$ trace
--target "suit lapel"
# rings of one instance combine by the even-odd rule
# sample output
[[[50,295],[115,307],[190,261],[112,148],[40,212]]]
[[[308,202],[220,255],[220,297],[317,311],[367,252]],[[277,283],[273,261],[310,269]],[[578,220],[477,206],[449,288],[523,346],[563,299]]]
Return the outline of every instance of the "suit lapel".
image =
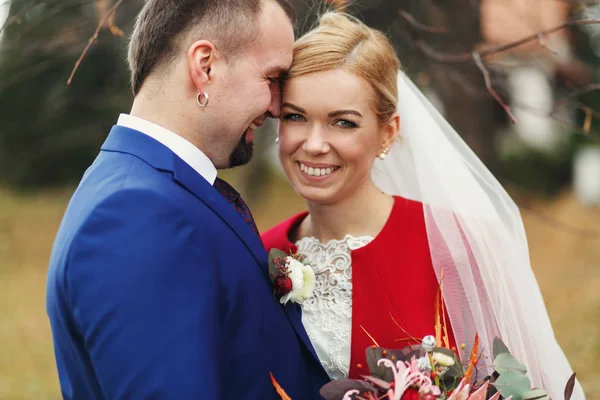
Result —
[[[294,328],[298,336],[306,346],[310,353],[321,367],[322,369],[322,365],[310,340],[303,325],[301,317],[301,307],[297,304],[291,303],[287,303],[284,308],[290,322]],[[324,368],[322,372],[325,372]]]
[[[215,212],[236,234],[249,250],[256,260],[264,275],[270,282],[268,270],[268,256],[261,239],[254,233],[248,224],[232,205],[225,200],[217,190],[191,167],[160,142],[138,131],[120,126],[114,126],[102,147],[103,151],[113,151],[131,154],[145,161],[157,169],[172,172],[173,178],[177,183],[185,188]],[[323,371],[325,373],[301,321],[301,309],[299,305],[289,302],[284,308],[286,314],[297,335],[307,348]]]
[[[232,205],[225,200],[216,189],[203,179],[198,177],[197,173],[185,163],[177,158],[177,160],[174,170],[174,179],[192,192],[222,217],[225,222],[229,225],[244,242],[253,254],[270,282],[268,270],[268,256],[263,244],[259,237],[254,233],[248,224],[239,214]],[[288,303],[284,308],[286,314],[298,337],[304,344],[321,368],[322,366],[302,323],[301,316],[301,309],[299,305],[292,303]]]
[[[157,169],[172,172],[174,180],[214,211],[235,233],[250,251],[267,278],[268,274],[267,255],[261,240],[252,230],[231,204],[226,201],[217,190],[196,171],[160,142],[138,131],[120,126],[114,126],[102,147],[103,151],[116,151],[131,154],[145,161]]]
[[[220,193],[194,170],[190,166],[174,155],[176,157],[174,169],[174,180],[186,188],[202,201],[224,220],[243,242],[253,255],[263,271],[268,276],[267,254],[263,244],[259,236],[254,233],[248,224],[232,205],[223,198]]]

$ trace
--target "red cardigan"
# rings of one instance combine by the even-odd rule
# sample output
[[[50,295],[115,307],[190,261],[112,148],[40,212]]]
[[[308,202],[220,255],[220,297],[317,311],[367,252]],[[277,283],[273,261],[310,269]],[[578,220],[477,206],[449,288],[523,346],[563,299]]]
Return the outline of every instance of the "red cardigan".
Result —
[[[403,340],[409,335],[420,340],[427,335],[435,335],[435,301],[438,288],[438,283],[432,264],[425,225],[422,203],[395,196],[394,206],[388,220],[379,234],[367,245],[351,252],[352,264],[352,312],[350,378],[355,380],[368,372],[365,353],[366,348],[373,343],[361,326],[383,347],[398,349],[417,342],[413,340]],[[275,248],[285,251],[297,251],[296,247],[289,239],[289,234],[309,213],[305,211],[294,216],[264,233],[262,239],[267,250]],[[447,321],[451,346],[456,346],[449,323]],[[391,316],[402,328],[395,324]]]

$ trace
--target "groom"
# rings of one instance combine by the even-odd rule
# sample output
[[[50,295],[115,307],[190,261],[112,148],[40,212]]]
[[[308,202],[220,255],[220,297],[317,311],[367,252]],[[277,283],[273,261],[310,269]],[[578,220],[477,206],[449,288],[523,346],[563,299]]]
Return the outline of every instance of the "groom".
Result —
[[[268,117],[278,117],[280,110],[279,80],[292,63],[293,12],[286,0],[147,0],[138,17],[128,50],[132,87],[135,97],[130,114],[120,116],[91,167],[87,170],[66,211],[52,251],[47,286],[47,310],[50,320],[62,393],[65,399],[262,399],[280,399],[271,383],[270,372],[293,399],[315,399],[327,378],[302,327],[298,311],[291,304],[284,308],[273,295],[267,271],[267,256],[249,211],[235,190],[217,177],[217,169],[246,164],[251,156],[254,131]]]

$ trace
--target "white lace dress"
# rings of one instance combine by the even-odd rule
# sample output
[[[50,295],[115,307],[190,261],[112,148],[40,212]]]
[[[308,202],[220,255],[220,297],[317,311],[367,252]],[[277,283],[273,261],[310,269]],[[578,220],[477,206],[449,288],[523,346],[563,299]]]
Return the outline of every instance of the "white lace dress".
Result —
[[[302,303],[302,321],[310,339],[321,362],[331,379],[342,379],[348,376],[350,364],[350,352],[352,305],[352,269],[350,251],[364,246],[373,240],[373,237],[354,237],[347,235],[343,240],[332,240],[325,244],[312,237],[301,238],[296,244],[299,253],[305,255],[307,260],[312,266],[316,276],[316,286],[313,296]]]

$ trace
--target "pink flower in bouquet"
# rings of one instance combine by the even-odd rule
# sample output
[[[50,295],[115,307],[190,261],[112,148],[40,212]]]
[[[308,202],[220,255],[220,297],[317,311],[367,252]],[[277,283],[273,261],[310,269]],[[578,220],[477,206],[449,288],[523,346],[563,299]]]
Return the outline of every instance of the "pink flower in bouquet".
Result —
[[[415,358],[413,356],[410,363],[401,361],[397,361],[396,363],[389,359],[381,359],[378,361],[378,365],[383,365],[391,369],[394,376],[393,385],[392,383],[387,391],[387,393],[389,400],[400,400],[410,386],[415,385],[424,388],[429,388],[432,384],[430,377],[420,371]],[[367,380],[369,380],[381,386],[381,382],[377,378],[377,382],[374,382],[373,379],[368,377]],[[419,398],[418,391],[415,391],[416,398]]]
[[[459,384],[458,386],[452,393],[448,398],[448,400],[465,400],[469,398],[470,390],[470,386],[466,381],[464,378]]]

